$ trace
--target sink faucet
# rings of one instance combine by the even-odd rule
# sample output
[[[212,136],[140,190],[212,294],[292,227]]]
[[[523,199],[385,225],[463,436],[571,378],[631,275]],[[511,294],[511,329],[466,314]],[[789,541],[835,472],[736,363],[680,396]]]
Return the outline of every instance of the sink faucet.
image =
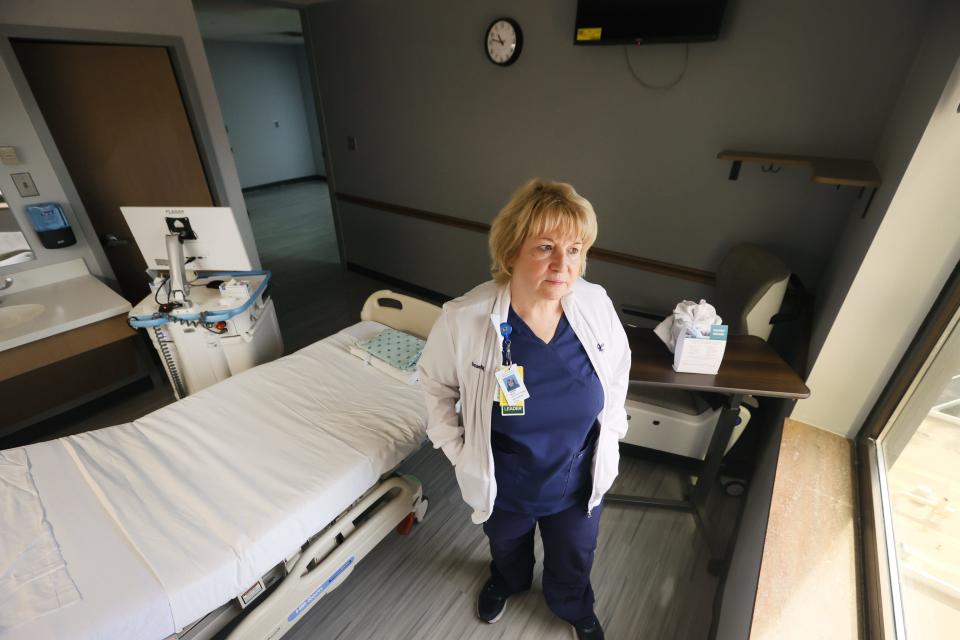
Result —
[[[13,284],[14,280],[13,277],[6,277],[3,282],[2,286],[0,286],[0,291],[10,288]],[[0,303],[2,303],[3,298],[0,298]]]

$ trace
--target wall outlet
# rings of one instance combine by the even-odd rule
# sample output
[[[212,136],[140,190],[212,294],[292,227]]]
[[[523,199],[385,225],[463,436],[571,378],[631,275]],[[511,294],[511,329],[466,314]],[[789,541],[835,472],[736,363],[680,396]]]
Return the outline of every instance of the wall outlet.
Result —
[[[29,197],[38,196],[39,193],[33,180],[29,172],[10,174],[21,197]]]
[[[347,149],[354,152],[357,148],[357,141],[355,136],[347,136],[346,140],[347,144]]]

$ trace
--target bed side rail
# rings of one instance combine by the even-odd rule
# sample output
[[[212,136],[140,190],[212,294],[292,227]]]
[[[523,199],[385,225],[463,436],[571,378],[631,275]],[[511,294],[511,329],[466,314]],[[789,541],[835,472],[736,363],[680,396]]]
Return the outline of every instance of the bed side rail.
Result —
[[[313,541],[296,561],[289,573],[270,595],[250,612],[229,636],[229,640],[278,640],[295,624],[325,595],[341,584],[354,568],[387,534],[412,513],[421,514],[422,488],[418,480],[409,476],[391,478],[380,484],[355,505],[348,513]]]

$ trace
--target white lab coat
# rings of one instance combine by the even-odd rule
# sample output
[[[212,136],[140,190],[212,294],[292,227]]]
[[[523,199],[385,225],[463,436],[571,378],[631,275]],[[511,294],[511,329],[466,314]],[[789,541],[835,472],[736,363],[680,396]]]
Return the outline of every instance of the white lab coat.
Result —
[[[491,413],[497,387],[494,373],[501,360],[502,339],[498,326],[507,320],[510,304],[510,288],[490,281],[443,305],[442,313],[432,329],[418,366],[428,412],[427,433],[435,448],[440,448],[455,466],[455,473],[464,501],[473,508],[472,520],[478,524],[487,520],[492,513],[497,490],[491,441]],[[582,344],[598,376],[604,392],[604,406],[598,417],[600,430],[592,466],[593,485],[587,508],[589,514],[612,484],[618,472],[619,452],[618,440],[625,436],[627,429],[625,402],[628,387],[631,358],[627,337],[612,303],[603,288],[579,278],[561,301],[567,320]],[[460,401],[460,416],[455,410]]]

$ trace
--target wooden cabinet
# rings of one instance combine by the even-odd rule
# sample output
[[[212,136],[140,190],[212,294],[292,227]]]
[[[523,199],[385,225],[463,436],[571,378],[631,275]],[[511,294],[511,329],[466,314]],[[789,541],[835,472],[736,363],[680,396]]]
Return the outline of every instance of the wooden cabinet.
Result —
[[[135,341],[139,339],[123,314],[0,352],[0,436],[9,434],[121,387],[149,374],[149,364],[143,356],[144,351]]]

